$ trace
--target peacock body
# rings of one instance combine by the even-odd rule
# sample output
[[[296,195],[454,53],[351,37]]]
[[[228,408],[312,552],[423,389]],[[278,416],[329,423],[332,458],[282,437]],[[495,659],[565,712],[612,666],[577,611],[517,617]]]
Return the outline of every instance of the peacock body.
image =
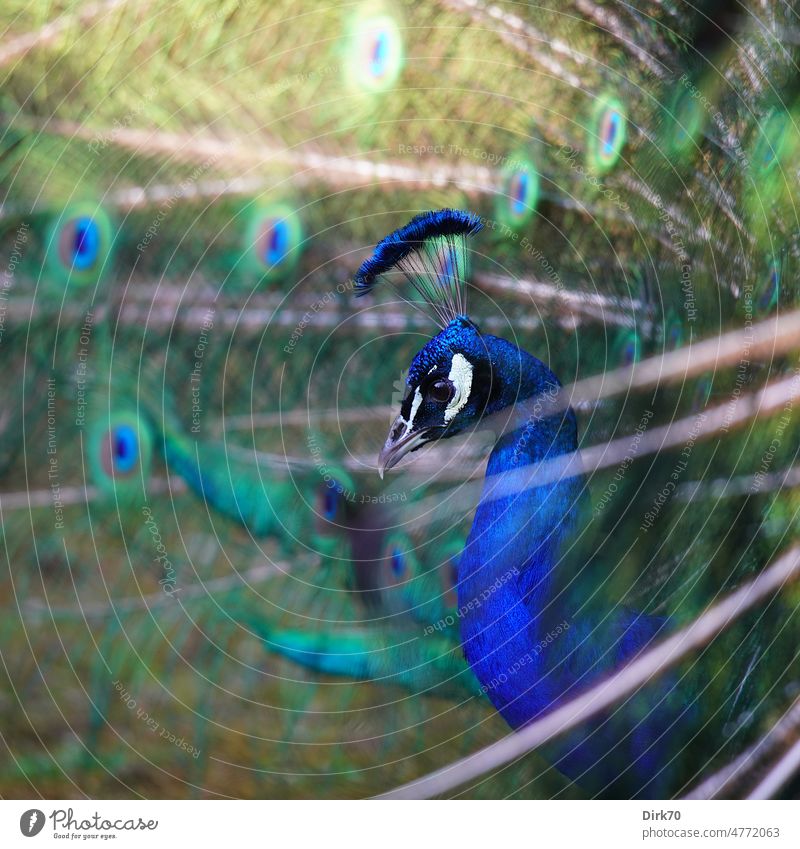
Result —
[[[345,4],[176,2],[7,3],[0,13],[0,246],[0,342],[5,392],[0,417],[0,657],[0,730],[8,755],[0,764],[3,796],[355,797],[390,791],[534,723],[601,683],[766,570],[797,536],[796,341],[759,335],[766,322],[790,320],[797,305],[798,34],[795,4],[762,0],[727,9],[683,2],[496,4],[447,0]],[[765,736],[799,694],[796,586],[788,585],[742,614],[721,634],[600,715],[457,791],[471,797],[677,796],[697,789]],[[418,458],[376,475],[387,429]],[[744,796],[771,767],[757,759],[718,792]],[[434,426],[459,439],[420,439],[413,425],[441,415]],[[708,351],[713,355],[676,366],[670,355]],[[380,273],[392,284],[353,296]],[[413,218],[415,231],[384,237]],[[796,778],[775,792],[796,796]]]
[[[430,292],[432,308],[448,323],[415,357],[408,372],[408,392],[379,459],[381,471],[428,442],[452,437],[493,417],[506,414],[488,461],[485,484],[456,578],[464,655],[489,698],[512,728],[521,728],[642,651],[666,626],[665,618],[613,607],[599,615],[576,615],[556,577],[561,554],[586,514],[585,477],[565,467],[555,479],[538,486],[535,468],[574,456],[578,446],[576,417],[571,407],[553,415],[562,385],[545,364],[503,339],[481,333],[463,313],[466,298],[454,271],[467,250],[463,240],[481,227],[478,217],[451,210],[422,214],[383,241],[355,277],[360,295],[370,291],[377,277],[399,267],[419,290]],[[691,698],[685,693],[663,694],[646,713],[636,702],[562,743],[556,762],[568,776],[600,793],[611,791],[625,796],[663,796],[669,787],[663,774],[669,751],[694,712]],[[531,467],[529,486],[505,495],[502,480]],[[441,239],[448,257],[441,262]]]

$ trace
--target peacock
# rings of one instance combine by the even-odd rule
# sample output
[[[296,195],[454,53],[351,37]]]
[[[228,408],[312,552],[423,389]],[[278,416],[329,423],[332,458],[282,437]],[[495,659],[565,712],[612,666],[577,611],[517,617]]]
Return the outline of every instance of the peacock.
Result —
[[[523,2],[367,0],[324,6],[307,2],[6,0],[0,13],[0,344],[5,390],[0,419],[0,790],[4,796],[351,798],[390,794],[504,798],[798,795],[798,779],[773,770],[796,737],[798,589],[791,581],[744,608],[718,633],[578,725],[555,729],[536,745],[530,736],[733,597],[759,587],[793,554],[798,529],[797,348],[798,9],[782,0],[746,0],[733,6],[678,0]],[[500,744],[518,748],[508,766],[478,768]]]
[[[497,439],[489,458],[484,487],[465,549],[458,560],[457,595],[463,653],[490,700],[512,728],[521,728],[642,650],[667,627],[666,618],[614,607],[590,617],[565,602],[562,553],[586,512],[586,482],[583,476],[565,467],[554,480],[537,484],[537,469],[578,451],[577,422],[571,406],[555,412],[562,386],[546,364],[502,338],[482,333],[466,314],[466,239],[483,228],[478,215],[446,209],[421,214],[382,240],[355,276],[356,292],[362,296],[370,292],[380,277],[399,270],[428,304],[441,324],[441,331],[416,354],[408,371],[408,391],[378,459],[379,475],[396,465],[405,455],[437,440],[451,438],[494,419]],[[556,763],[569,777],[600,793],[661,798],[669,791],[664,767],[695,710],[685,692],[651,693],[648,705],[631,704],[560,744]],[[503,478],[530,467],[529,486],[511,494],[503,493]]]

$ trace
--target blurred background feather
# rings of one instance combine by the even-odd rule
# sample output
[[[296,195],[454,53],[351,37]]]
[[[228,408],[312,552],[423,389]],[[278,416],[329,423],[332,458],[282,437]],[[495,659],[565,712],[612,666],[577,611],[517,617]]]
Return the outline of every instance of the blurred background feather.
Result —
[[[0,790],[4,796],[351,797],[375,794],[441,766],[507,733],[461,655],[453,576],[474,509],[453,497],[483,463],[474,447],[436,448],[401,474],[378,480],[375,460],[405,383],[399,369],[436,329],[388,291],[353,300],[352,274],[382,236],[425,208],[469,208],[486,222],[471,272],[470,313],[483,326],[542,358],[567,384],[797,308],[800,22],[794,5],[772,0],[731,4],[673,2],[490,4],[475,0],[340,4],[232,2],[6,2],[0,49],[0,355],[5,373],[0,428],[1,585]],[[592,475],[593,518],[573,555],[576,574],[598,593],[688,622],[720,595],[754,575],[798,536],[797,416],[792,397],[775,414],[708,434],[702,414],[707,407],[737,403],[797,368],[797,354],[741,359],[654,391],[625,393],[579,409],[582,445],[590,446],[693,415],[698,435],[679,450],[649,452]],[[709,716],[725,710],[725,739],[680,753],[685,791],[721,769],[766,733],[799,694],[797,589],[790,587],[693,660],[707,669]],[[584,796],[534,752],[463,790],[468,797]],[[432,502],[453,509],[421,513]]]

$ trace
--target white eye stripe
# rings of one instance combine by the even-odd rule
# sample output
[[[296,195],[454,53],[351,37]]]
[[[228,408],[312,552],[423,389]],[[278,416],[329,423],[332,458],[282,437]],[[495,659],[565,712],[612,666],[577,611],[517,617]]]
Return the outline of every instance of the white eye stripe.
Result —
[[[468,402],[471,390],[473,374],[473,366],[462,354],[456,353],[452,359],[450,372],[448,377],[454,387],[454,394],[444,413],[444,420],[449,423]]]
[[[423,400],[422,395],[418,387],[416,387],[414,398],[413,398],[408,421],[406,425],[406,435],[411,431],[416,414]]]

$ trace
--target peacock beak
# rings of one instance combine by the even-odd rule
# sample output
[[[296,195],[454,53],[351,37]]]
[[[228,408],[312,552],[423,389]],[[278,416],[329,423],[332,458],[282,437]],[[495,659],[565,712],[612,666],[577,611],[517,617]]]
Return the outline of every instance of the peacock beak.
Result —
[[[396,418],[391,427],[386,441],[378,456],[378,475],[383,478],[384,472],[397,464],[403,456],[421,445],[428,440],[429,431],[419,431],[407,434],[407,423],[402,414]]]

